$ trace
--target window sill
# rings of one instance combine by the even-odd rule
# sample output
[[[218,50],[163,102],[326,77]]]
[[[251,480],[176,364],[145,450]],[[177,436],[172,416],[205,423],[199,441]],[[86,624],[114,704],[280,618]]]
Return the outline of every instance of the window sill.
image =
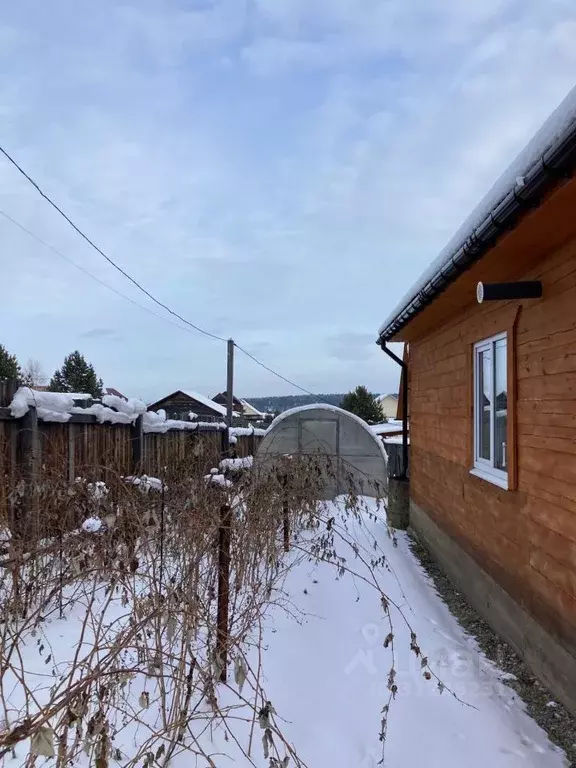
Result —
[[[493,472],[482,467],[474,466],[469,473],[481,479],[489,482],[503,489],[508,490],[508,478],[505,473]]]

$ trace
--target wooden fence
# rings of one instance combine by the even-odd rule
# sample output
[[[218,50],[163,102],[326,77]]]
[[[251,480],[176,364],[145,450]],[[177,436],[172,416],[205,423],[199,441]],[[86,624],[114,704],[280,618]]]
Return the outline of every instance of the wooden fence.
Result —
[[[100,480],[106,482],[113,476],[145,475],[163,477],[167,469],[183,466],[188,462],[196,467],[217,467],[224,454],[242,457],[255,454],[260,438],[257,434],[239,435],[227,454],[227,434],[220,424],[199,424],[196,430],[170,430],[165,433],[145,432],[141,415],[133,425],[99,423],[93,414],[74,414],[64,423],[39,420],[35,408],[30,408],[23,418],[13,418],[7,406],[14,393],[9,382],[0,382],[0,515],[8,510],[9,496],[20,478],[38,483],[47,477],[59,477],[71,482],[80,477],[92,482]]]

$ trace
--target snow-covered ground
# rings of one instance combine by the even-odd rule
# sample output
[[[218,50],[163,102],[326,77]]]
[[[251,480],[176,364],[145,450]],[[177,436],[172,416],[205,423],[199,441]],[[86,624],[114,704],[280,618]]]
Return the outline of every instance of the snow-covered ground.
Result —
[[[382,523],[367,520],[354,527],[354,538],[370,548],[372,535],[382,550],[392,572],[381,569],[377,577],[384,592],[399,605],[417,636],[417,643],[440,680],[467,704],[462,704],[445,689],[441,694],[437,682],[423,678],[421,662],[410,649],[410,632],[395,609],[391,609],[394,626],[397,694],[390,708],[384,763],[389,768],[448,768],[464,766],[471,768],[555,767],[564,765],[563,753],[551,743],[536,723],[527,715],[515,692],[502,681],[503,674],[478,650],[475,640],[466,635],[443,603],[412,553],[404,536],[399,534],[396,548]],[[356,558],[352,548],[342,542],[335,547],[358,577],[347,574],[337,581],[333,565],[304,563],[287,576],[286,588],[297,610],[307,613],[300,624],[280,611],[274,611],[267,624],[264,664],[267,692],[279,714],[293,724],[284,729],[309,767],[374,768],[383,756],[378,737],[382,709],[388,698],[387,682],[391,663],[391,652],[382,645],[390,630],[381,610],[379,595],[369,583],[372,579],[369,568]]]
[[[321,552],[333,550],[340,559],[337,565],[307,557],[313,542],[309,533],[296,541],[288,558],[292,563],[271,593],[272,602],[246,641],[246,670],[230,670],[228,687],[220,684],[215,689],[217,708],[227,713],[224,720],[212,720],[213,703],[191,701],[195,719],[183,747],[210,754],[212,763],[179,748],[170,762],[171,768],[247,766],[278,767],[305,765],[311,768],[375,768],[383,758],[387,768],[461,768],[520,768],[555,768],[564,765],[563,753],[549,742],[545,733],[528,717],[515,693],[503,683],[503,675],[479,652],[474,640],[466,636],[439,597],[411,552],[404,536],[391,539],[374,501],[366,500],[363,515],[339,521],[345,503],[327,505],[320,533],[326,533],[326,519],[333,517],[334,546],[325,538]],[[19,649],[31,685],[41,703],[52,675],[55,685],[75,653],[81,622],[82,600],[77,600],[67,619],[48,619]],[[160,711],[154,677],[139,672],[127,675],[118,697],[126,697],[118,722],[110,765],[126,765],[166,715]],[[265,731],[254,718],[254,673],[260,666],[258,705],[269,699],[276,713],[271,715],[275,762],[264,756],[262,738]],[[119,591],[98,599],[109,605],[109,629],[99,631],[109,646],[132,609]],[[176,676],[178,672],[178,649],[186,646],[175,619],[168,617],[162,641]],[[16,680],[6,687],[12,723],[22,705]],[[389,710],[386,741],[380,742],[382,711],[390,698],[390,682],[398,688]],[[5,757],[7,766],[26,765],[28,743],[17,745],[15,758]],[[91,653],[96,626],[84,639],[84,653]],[[238,679],[248,676],[243,692],[244,702],[238,695]],[[82,752],[74,764],[88,766],[89,758]],[[36,765],[51,764],[52,759],[38,758]],[[288,743],[284,746],[276,726]],[[162,757],[153,765],[166,765]],[[123,661],[130,667],[130,654]]]

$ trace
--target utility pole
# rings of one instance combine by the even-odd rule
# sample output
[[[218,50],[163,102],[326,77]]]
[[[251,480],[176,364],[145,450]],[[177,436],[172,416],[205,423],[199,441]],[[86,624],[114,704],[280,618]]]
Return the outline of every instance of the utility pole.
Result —
[[[227,385],[226,422],[229,429],[232,425],[233,403],[234,375],[234,349],[235,345],[233,339],[229,339],[227,343]]]
[[[221,667],[220,674],[220,680],[225,683],[227,679],[228,648],[229,642],[229,595],[230,573],[230,545],[232,521],[232,514],[230,505],[226,503],[221,506],[220,513],[218,548],[218,578],[216,658]],[[223,435],[223,454],[225,458],[230,457],[230,431],[232,424],[234,376],[234,341],[230,338],[227,343],[227,378],[226,401],[226,429]]]

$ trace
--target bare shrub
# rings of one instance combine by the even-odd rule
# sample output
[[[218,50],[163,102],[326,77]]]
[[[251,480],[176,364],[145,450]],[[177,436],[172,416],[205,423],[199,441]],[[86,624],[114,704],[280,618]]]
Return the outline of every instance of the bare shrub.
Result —
[[[393,607],[380,583],[379,572],[387,567],[377,546],[356,543],[354,528],[368,514],[361,497],[351,494],[342,501],[338,517],[334,506],[321,502],[326,476],[347,471],[313,457],[279,457],[270,465],[240,471],[230,466],[226,478],[200,462],[173,464],[158,478],[124,478],[110,474],[107,484],[84,478],[70,483],[60,476],[44,473],[42,483],[33,487],[16,478],[9,492],[10,508],[0,527],[4,532],[0,569],[0,757],[17,750],[31,766],[35,755],[55,756],[57,767],[75,763],[84,754],[100,768],[115,760],[125,766],[166,764],[179,753],[201,756],[208,766],[216,766],[212,751],[215,732],[253,763],[254,749],[262,750],[272,766],[304,765],[286,738],[262,682],[261,634],[264,616],[272,603],[293,610],[282,586],[288,570],[303,559],[330,562],[341,576],[357,572],[339,553],[339,543],[349,544],[365,567],[363,578],[373,585],[390,627],[391,668],[388,682],[389,700],[384,703],[381,739],[385,738],[388,708],[395,695]],[[224,634],[218,624],[218,590],[222,588],[222,529],[229,544],[229,569],[226,588],[228,612]],[[422,661],[422,675],[436,678],[411,631],[411,648]],[[228,681],[222,685],[223,658],[228,657]],[[400,606],[394,608],[409,626]],[[286,557],[287,533],[291,551]]]

